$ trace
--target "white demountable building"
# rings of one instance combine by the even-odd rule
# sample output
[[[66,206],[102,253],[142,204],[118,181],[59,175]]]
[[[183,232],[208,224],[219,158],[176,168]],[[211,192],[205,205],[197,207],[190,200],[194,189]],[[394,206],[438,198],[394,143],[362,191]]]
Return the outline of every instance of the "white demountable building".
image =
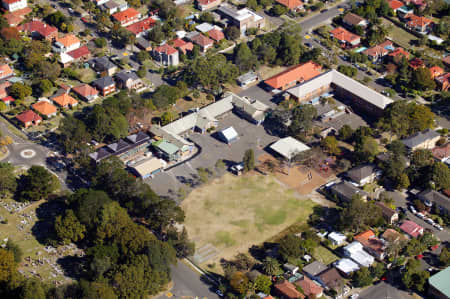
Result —
[[[271,149],[280,155],[289,160],[299,153],[306,151],[310,149],[308,146],[292,137],[288,137],[280,139],[270,146]]]
[[[336,232],[330,232],[332,233],[328,234],[328,238],[332,243],[334,245],[338,246],[345,242],[346,240],[346,236],[340,233]]]
[[[372,256],[363,249],[363,245],[360,243],[356,241],[355,241],[350,244],[346,246],[343,248],[344,254],[344,255],[348,257],[361,266],[366,267],[367,267],[371,266],[374,262],[374,257]]]

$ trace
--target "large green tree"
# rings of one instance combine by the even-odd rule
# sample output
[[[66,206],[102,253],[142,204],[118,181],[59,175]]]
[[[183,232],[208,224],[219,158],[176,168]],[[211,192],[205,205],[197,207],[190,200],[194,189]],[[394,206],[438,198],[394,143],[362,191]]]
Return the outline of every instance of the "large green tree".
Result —
[[[27,172],[27,173],[21,176],[19,183],[19,190],[18,199],[24,201],[30,200],[35,201],[45,199],[52,193],[60,187],[60,183],[57,177],[51,173],[45,168],[41,166],[32,166]]]
[[[4,163],[0,162],[0,195],[4,195],[8,193],[14,193],[17,187],[16,177],[15,176],[14,171],[14,167],[12,164],[8,163]]]
[[[55,220],[55,230],[58,237],[61,241],[65,244],[72,242],[77,242],[83,239],[86,229],[86,227],[82,224],[80,222],[75,215],[73,211],[69,209],[66,212],[64,217],[58,215]]]
[[[354,197],[348,205],[348,206],[343,209],[340,214],[340,224],[343,229],[354,231],[359,231],[363,230],[368,227],[372,226],[378,223],[382,217],[381,208],[377,206],[372,202],[366,202],[362,200],[357,196]]]

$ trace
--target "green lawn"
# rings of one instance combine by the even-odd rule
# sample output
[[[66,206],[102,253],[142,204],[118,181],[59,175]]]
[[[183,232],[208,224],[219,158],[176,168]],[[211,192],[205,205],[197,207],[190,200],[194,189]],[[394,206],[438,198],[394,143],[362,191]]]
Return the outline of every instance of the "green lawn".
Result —
[[[277,235],[294,224],[305,224],[313,208],[316,204],[307,198],[299,195],[293,190],[289,189],[282,185],[272,176],[248,175],[237,177],[227,173],[225,176],[192,191],[188,197],[181,203],[186,215],[185,224],[190,237],[195,241],[197,249],[208,244],[215,246],[220,253],[213,259],[207,262],[209,264],[215,262],[219,264],[220,258],[230,258],[240,252],[247,252],[252,245],[257,245]]]
[[[388,36],[396,43],[407,50],[412,48],[411,43],[412,41],[416,41],[418,38],[412,34],[408,32],[402,28],[383,18],[382,20],[383,24],[388,25],[390,29],[391,28],[389,33]]]
[[[316,247],[313,254],[312,255],[315,259],[321,262],[326,265],[328,265],[339,259],[336,255],[335,255],[328,249],[322,246],[317,246],[319,247]]]

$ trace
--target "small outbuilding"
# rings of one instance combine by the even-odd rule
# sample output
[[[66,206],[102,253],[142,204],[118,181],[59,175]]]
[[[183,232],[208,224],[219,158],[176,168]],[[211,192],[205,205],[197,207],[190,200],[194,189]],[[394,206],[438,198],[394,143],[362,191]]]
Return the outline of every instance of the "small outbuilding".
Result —
[[[331,242],[333,245],[338,246],[343,244],[346,240],[346,236],[341,233],[335,232],[330,232],[332,233],[328,234],[328,238]]]
[[[244,88],[248,86],[250,84],[257,81],[258,80],[258,76],[255,72],[251,71],[250,71],[238,77],[236,80],[239,85],[240,86]]]
[[[162,170],[166,165],[166,161],[154,157],[153,158],[145,160],[140,161],[130,167],[133,173],[140,177],[144,179],[151,177]]]
[[[223,141],[228,144],[230,144],[238,139],[238,134],[233,127],[229,127],[219,132],[219,138]]]

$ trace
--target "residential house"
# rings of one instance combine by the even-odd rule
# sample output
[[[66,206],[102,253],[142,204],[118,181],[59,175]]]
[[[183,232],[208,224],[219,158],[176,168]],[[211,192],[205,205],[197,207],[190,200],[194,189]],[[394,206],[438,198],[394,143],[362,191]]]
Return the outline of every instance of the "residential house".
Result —
[[[110,15],[111,15],[119,11],[119,5],[116,1],[112,0],[111,0],[101,5],[101,10],[105,11]]]
[[[146,51],[151,51],[152,49],[150,42],[146,39],[142,37],[138,37],[136,40],[136,46],[140,49]]]
[[[336,232],[330,232],[327,237],[331,242],[334,246],[339,246],[343,244],[346,240],[346,236],[344,234]]]
[[[394,62],[398,62],[404,57],[408,60],[410,54],[402,48],[400,47],[399,47],[395,49],[395,50],[388,54],[388,55]]]
[[[416,238],[424,233],[424,228],[414,222],[409,220],[405,220],[400,227],[401,230],[410,236],[414,238]]]
[[[392,42],[388,41],[386,41],[381,44],[375,46],[365,50],[362,53],[368,56],[369,60],[373,62],[378,62],[384,57],[392,50],[394,49],[393,46]]]
[[[75,62],[80,62],[86,61],[90,58],[91,54],[87,46],[85,44],[84,46],[66,53],[62,53],[61,52],[59,61],[63,66],[64,68],[70,65]]]
[[[264,81],[264,83],[272,89],[279,90],[285,90],[294,86],[299,83],[302,83],[311,79],[321,74],[321,66],[312,61],[308,61],[308,62],[297,65],[290,68]]]
[[[388,3],[390,7],[396,14],[397,10],[405,5],[402,1],[396,0],[391,0],[389,1],[388,2]]]
[[[115,83],[112,78],[111,76],[104,76],[106,77],[102,77],[92,82],[92,85],[97,89],[98,89],[103,96],[106,96],[116,91]]]
[[[433,66],[429,68],[431,74],[431,78],[434,79],[444,74],[445,70],[438,66]]]
[[[168,161],[178,161],[180,158],[180,148],[178,147],[174,144],[166,140],[162,139],[152,143],[152,146],[156,151],[158,155],[159,156]]]
[[[140,37],[149,31],[156,23],[156,22],[153,18],[149,17],[147,18],[142,20],[128,26],[125,28],[137,37]]]
[[[32,110],[28,110],[16,116],[16,118],[25,128],[29,128],[27,127],[32,126],[40,124],[42,120],[42,117],[33,111]]]
[[[328,267],[319,261],[315,261],[303,267],[302,272],[310,278],[314,280],[319,280],[319,275],[323,272],[328,269]]]
[[[130,168],[134,174],[143,179],[146,179],[152,177],[156,174],[162,171],[162,170],[167,164],[164,160],[156,158],[157,157],[151,157],[153,158],[138,161],[134,163],[130,163]]]
[[[375,204],[379,207],[381,208],[383,218],[384,218],[387,223],[391,225],[398,221],[399,217],[398,213],[394,210],[386,206],[384,203],[380,202],[376,202]]]
[[[72,108],[78,105],[78,101],[68,94],[66,93],[64,93],[62,94],[51,98],[52,101],[62,108]]]
[[[235,26],[240,29],[241,35],[245,35],[247,29],[253,28],[262,29],[265,25],[265,18],[259,15],[253,11],[247,8],[237,9],[233,6],[232,6],[227,3],[223,3],[225,4],[220,5],[216,12],[229,21],[229,26]]]
[[[47,24],[38,20],[34,20],[30,22],[23,25],[18,28],[20,32],[21,31],[31,35],[33,38],[37,38],[44,39],[50,41],[55,40],[58,36],[58,30],[57,28]]]
[[[396,242],[407,241],[407,237],[393,229],[389,229],[391,228],[387,229],[386,230],[381,236],[382,239],[386,241],[384,242]]]
[[[345,284],[344,279],[334,267],[333,267],[329,269],[320,274],[319,278],[322,285],[325,289],[335,291],[338,295],[342,294],[343,290]]]
[[[363,186],[370,183],[374,182],[381,174],[381,171],[377,171],[375,165],[371,164],[365,164],[363,165],[357,166],[349,170],[346,175],[349,178],[355,183],[359,186]]]
[[[306,297],[300,292],[299,292],[293,284],[286,280],[283,281],[278,283],[274,285],[274,292],[279,298],[286,299],[303,299]]]
[[[0,80],[1,80],[5,79],[14,75],[14,73],[13,71],[8,64],[3,64],[1,65],[0,66]]]
[[[426,33],[431,30],[432,24],[433,26],[433,22],[432,20],[422,16],[418,16],[413,14],[410,15],[406,17],[407,20],[406,27],[417,32],[422,33]]]
[[[32,105],[32,108],[41,115],[42,115],[48,118],[55,116],[56,116],[57,112],[57,108],[46,100],[42,100]]]
[[[5,81],[1,83],[0,84],[0,99],[8,96],[7,89],[8,87],[12,85],[9,81]]]
[[[89,61],[90,66],[95,70],[95,71],[100,72],[101,76],[111,76],[117,71],[118,67],[105,56],[99,58],[95,58]]]
[[[442,59],[442,61],[446,66],[450,66],[450,55],[448,55]]]
[[[450,82],[450,73],[446,73],[436,78],[435,77],[435,81],[439,84],[438,85],[441,91],[447,91],[449,90]]]
[[[52,47],[53,51],[59,53],[66,53],[74,50],[80,48],[81,44],[80,40],[73,34],[68,34],[61,38],[56,38],[54,43]]]
[[[207,33],[209,37],[210,38],[216,42],[220,42],[221,40],[225,39],[224,33],[220,30],[216,28],[215,28],[211,30],[207,32]]]
[[[82,84],[80,85],[75,87],[71,90],[73,91],[83,99],[88,102],[94,101],[94,100],[98,98],[98,94],[99,94],[98,90],[87,84]]]
[[[367,20],[356,14],[352,13],[348,13],[343,17],[342,21],[347,27],[352,28],[358,26],[366,28],[368,24],[369,24]]]
[[[96,5],[100,7],[101,6],[111,0],[95,0],[93,1],[97,4]]]
[[[355,240],[362,244],[364,249],[368,252],[373,256],[379,260],[383,260],[385,256],[385,245],[383,241],[376,237],[376,236],[372,230],[368,230],[366,231],[361,233],[354,236],[354,240]]]
[[[222,0],[196,0],[196,6],[200,11],[211,10],[219,6],[222,2]]]
[[[438,210],[442,213],[448,215],[450,215],[449,210],[450,212],[450,200],[448,197],[441,193],[434,190],[427,190],[423,191],[417,195],[420,201],[431,203]]]
[[[2,5],[4,9],[10,12],[12,12],[23,9],[27,7],[27,0],[2,0]]]
[[[115,75],[116,83],[118,88],[124,89],[125,88],[129,90],[134,89],[134,90],[138,90],[144,87],[144,85],[143,81],[139,78],[135,72],[120,72]]]
[[[331,37],[337,39],[341,45],[345,48],[353,48],[357,46],[361,43],[361,37],[357,35],[352,33],[345,29],[341,27],[339,27],[335,29],[331,31],[330,30]]]
[[[435,131],[431,129],[427,129],[427,130],[420,132],[417,133],[412,135],[407,138],[401,140],[401,141],[406,147],[409,151],[414,151],[418,149],[428,149],[430,150],[435,147],[436,143],[440,138],[440,134]]]
[[[415,70],[419,68],[425,67],[425,65],[423,61],[421,59],[417,58],[413,58],[409,63],[409,67],[410,67]]]
[[[295,281],[294,284],[298,286],[303,290],[303,294],[308,298],[318,298],[322,297],[323,293],[323,289],[319,284],[305,276],[304,276],[299,280]]]
[[[433,275],[428,279],[429,285],[428,294],[430,298],[441,299],[449,299],[450,297],[450,289],[449,285],[450,277],[450,266],[448,266],[448,267],[441,271]]]
[[[413,14],[414,10],[411,8],[405,5],[396,10],[396,14],[403,22],[404,20],[405,22],[409,15]]]
[[[3,14],[3,16],[6,21],[9,25],[11,27],[16,27],[23,21],[24,21],[27,15],[33,11],[30,7],[25,7],[25,8],[17,10],[13,12],[7,12]]]
[[[123,26],[125,27],[137,22],[141,17],[141,14],[135,9],[131,7],[123,11],[118,12],[112,15],[112,18]]]
[[[289,10],[297,12],[303,10],[304,8],[304,4],[302,1],[298,0],[276,0],[277,3],[288,8]]]
[[[153,50],[153,55],[157,61],[163,65],[168,66],[177,66],[179,63],[179,54],[177,50],[168,44],[167,43],[154,49]]]
[[[352,273],[357,271],[360,269],[359,265],[350,259],[348,258],[343,258],[337,261],[333,264],[335,268],[341,272],[344,276],[349,277]]]
[[[424,10],[427,5],[427,3],[423,0],[406,0],[407,3],[415,6],[420,10]]]
[[[193,36],[190,39],[193,43],[198,45],[200,48],[201,52],[205,53],[209,48],[213,47],[214,41],[211,39],[202,34],[197,34]]]
[[[354,241],[348,245],[343,248],[344,255],[348,257],[358,264],[363,267],[367,267],[371,266],[374,262],[374,257],[365,251],[363,246],[360,242],[356,241]]]
[[[14,98],[10,96],[5,96],[7,97],[1,98],[1,100],[4,104],[5,102],[5,104],[8,108],[12,102],[13,103],[15,100]]]
[[[194,46],[192,43],[193,42],[187,42],[179,38],[177,38],[173,40],[169,43],[171,44],[173,48],[177,49],[183,53],[184,54],[185,54],[189,51],[192,51]]]
[[[445,162],[450,159],[450,142],[447,143],[441,146],[436,147],[431,150],[432,152],[432,154],[435,159],[440,162]]]
[[[345,202],[350,202],[354,196],[360,196],[360,198],[364,200],[367,199],[368,195],[367,193],[350,183],[346,181],[343,181],[330,187],[330,191],[332,195],[336,196],[338,200]]]

